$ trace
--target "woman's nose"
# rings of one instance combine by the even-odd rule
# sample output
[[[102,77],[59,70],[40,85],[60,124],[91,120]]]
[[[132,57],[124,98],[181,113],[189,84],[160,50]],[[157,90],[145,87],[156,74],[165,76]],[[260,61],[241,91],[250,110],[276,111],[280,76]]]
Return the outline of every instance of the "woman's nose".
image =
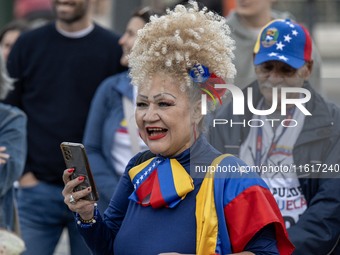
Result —
[[[121,46],[125,43],[126,39],[126,34],[124,33],[120,38],[118,42],[120,46],[121,44]]]
[[[147,122],[154,122],[160,119],[159,115],[158,114],[157,109],[155,109],[156,107],[152,105],[150,105],[146,111],[143,117],[143,120]]]

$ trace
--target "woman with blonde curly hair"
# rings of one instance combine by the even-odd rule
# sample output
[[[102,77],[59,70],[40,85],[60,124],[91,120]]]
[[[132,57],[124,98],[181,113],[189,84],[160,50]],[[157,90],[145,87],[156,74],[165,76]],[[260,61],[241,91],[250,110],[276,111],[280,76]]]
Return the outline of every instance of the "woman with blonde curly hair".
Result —
[[[94,202],[83,199],[91,190],[72,192],[83,180],[69,180],[72,171],[65,169],[63,177],[65,187],[63,191],[65,202],[75,215],[79,230],[93,254],[197,254],[201,255],[218,254],[291,254],[293,248],[288,239],[280,212],[266,184],[254,173],[246,173],[246,165],[239,159],[231,155],[222,155],[209,144],[202,134],[202,106],[208,97],[213,102],[221,101],[224,90],[215,88],[215,84],[224,83],[235,75],[235,69],[232,63],[234,45],[224,19],[204,8],[200,9],[195,1],[190,1],[188,6],[178,5],[164,16],[151,18],[151,22],[138,32],[138,36],[129,58],[130,74],[132,81],[138,88],[135,117],[142,138],[151,150],[137,154],[131,159],[103,217],[99,213]]]

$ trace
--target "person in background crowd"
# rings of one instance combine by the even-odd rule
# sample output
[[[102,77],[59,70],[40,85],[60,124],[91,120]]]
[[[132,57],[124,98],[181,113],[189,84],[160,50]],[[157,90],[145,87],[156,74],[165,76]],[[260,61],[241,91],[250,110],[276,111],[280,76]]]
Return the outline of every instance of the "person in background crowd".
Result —
[[[287,226],[290,239],[296,247],[294,255],[314,255],[339,254],[340,222],[340,181],[339,176],[340,152],[340,109],[333,104],[326,102],[311,86],[308,81],[312,73],[313,62],[312,55],[312,42],[308,31],[301,25],[289,20],[278,19],[266,24],[259,36],[254,51],[254,63],[257,80],[243,90],[244,100],[244,114],[233,114],[236,110],[241,108],[240,101],[236,100],[229,104],[222,106],[214,121],[225,124],[211,126],[209,133],[209,139],[212,145],[222,152],[236,154],[248,164],[258,170],[267,183],[276,199]],[[251,111],[246,104],[250,101],[255,108]],[[282,97],[288,98],[284,104]],[[276,46],[281,42],[280,47]]]
[[[27,119],[25,114],[18,108],[0,102],[0,227],[11,231],[20,232],[18,224],[17,213],[17,209],[15,200],[13,183],[18,180],[23,172],[27,153],[26,134],[26,125]],[[0,53],[0,99],[4,99],[11,88],[13,89],[12,85],[13,81],[8,77],[5,64]]]
[[[151,150],[139,153],[130,160],[106,211],[103,218],[94,202],[83,199],[92,188],[73,193],[73,188],[82,183],[81,178],[70,180],[73,169],[65,169],[63,177],[65,185],[63,192],[65,202],[73,212],[80,232],[94,254],[151,254],[170,253],[206,255],[211,254],[240,254],[244,255],[261,254],[291,254],[293,247],[288,240],[282,217],[273,197],[263,181],[255,174],[243,175],[236,172],[216,174],[215,179],[212,173],[193,171],[199,167],[219,166],[239,169],[245,166],[242,161],[230,155],[223,155],[212,147],[201,134],[203,125],[203,116],[201,112],[201,96],[213,93],[219,98],[225,91],[213,91],[210,84],[232,78],[236,72],[232,61],[234,45],[224,18],[210,11],[206,8],[200,9],[196,1],[190,1],[188,6],[178,5],[172,11],[168,10],[166,15],[155,17],[139,31],[135,44],[129,56],[130,74],[133,82],[138,88],[135,117],[142,138]]]
[[[234,61],[237,72],[234,82],[234,84],[242,89],[255,80],[256,77],[252,61],[253,50],[257,37],[260,32],[262,27],[270,21],[279,18],[285,19],[286,18],[293,18],[291,14],[287,12],[280,12],[273,10],[272,5],[277,0],[253,0],[251,1],[235,0],[235,10],[230,12],[227,17],[227,22],[231,29],[232,33],[231,35],[234,39],[236,43],[235,56],[235,61]],[[320,92],[322,88],[321,77],[321,57],[316,47],[313,44],[313,60],[314,58],[313,72],[310,78],[310,83],[313,88]]]
[[[220,0],[202,0],[197,3],[201,6],[204,6],[208,8],[210,10],[220,15],[222,15],[222,6],[223,8],[222,1]],[[189,1],[187,0],[183,0],[179,1],[175,1],[178,3],[171,5],[170,4],[170,8],[172,8],[176,6],[178,4],[187,5]]]
[[[131,83],[131,79],[128,75],[128,72],[124,72],[112,76],[103,81],[99,87],[92,101],[84,135],[84,142],[95,181],[99,184],[97,188],[100,199],[98,203],[99,212],[103,212],[108,207],[111,197],[118,183],[120,177],[124,172],[126,166],[131,157],[141,150],[146,150],[146,146],[139,136],[134,117],[127,118],[125,115],[130,110],[132,114],[134,110],[136,92]],[[133,14],[127,25],[126,30],[119,42],[123,50],[123,54],[120,61],[123,66],[128,66],[128,56],[134,44],[139,29],[143,28],[150,18],[153,13],[149,7],[144,7]],[[129,124],[135,136],[131,138]],[[127,105],[122,102],[127,99],[130,103]],[[133,147],[137,147],[135,152]]]
[[[25,21],[21,20],[14,20],[3,27],[0,31],[0,50],[5,62],[7,62],[7,59],[11,49],[15,42],[22,32],[26,32],[29,28],[28,24]]]
[[[67,1],[59,0],[52,0],[56,21],[23,34],[18,39],[14,45],[9,56],[7,64],[8,71],[11,77],[16,79],[15,89],[6,97],[6,102],[21,108],[28,115],[28,155],[24,173],[20,180],[20,187],[18,191],[18,205],[22,235],[27,247],[25,255],[49,255],[53,253],[64,227],[68,227],[70,242],[71,254],[89,254],[88,250],[76,229],[72,215],[64,204],[61,193],[63,186],[60,177],[65,166],[60,149],[60,143],[65,141],[76,142],[81,142],[88,112],[92,98],[99,84],[106,78],[123,70],[119,62],[122,52],[118,42],[118,36],[94,23],[91,14],[92,1],[88,0]]]
[[[31,28],[36,28],[54,20],[54,14],[52,8],[52,1],[50,0],[15,0],[13,6],[13,10],[14,18],[17,19],[23,19],[29,24]]]

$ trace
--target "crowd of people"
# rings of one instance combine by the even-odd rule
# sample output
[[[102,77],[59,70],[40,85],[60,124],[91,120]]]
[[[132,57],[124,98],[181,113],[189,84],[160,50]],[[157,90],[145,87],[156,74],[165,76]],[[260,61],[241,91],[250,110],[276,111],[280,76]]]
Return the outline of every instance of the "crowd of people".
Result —
[[[96,180],[100,185],[97,187],[100,198],[98,205],[99,210],[103,213],[108,206],[112,195],[114,192],[120,177],[123,173],[128,162],[131,157],[140,151],[148,148],[138,135],[138,131],[133,117],[136,94],[127,70],[123,72],[109,77],[101,83],[94,96],[88,117],[83,140]],[[119,43],[123,49],[123,53],[120,62],[122,66],[128,67],[128,56],[134,44],[138,31],[149,21],[150,17],[154,13],[150,8],[146,7],[133,13],[130,20],[127,25],[125,33],[120,38]]]
[[[65,166],[59,146],[62,141],[82,142],[87,116],[92,98],[101,81],[108,77],[124,70],[120,63],[122,50],[118,43],[119,36],[95,23],[91,15],[91,1],[82,1],[52,1],[52,6],[56,17],[55,21],[24,33],[16,41],[12,48],[7,61],[7,69],[11,78],[15,79],[14,89],[10,92],[3,102],[17,107],[24,111],[27,117],[27,155],[24,170],[19,181],[19,188],[17,194],[17,204],[22,238],[25,242],[26,248],[25,254],[53,254],[64,228],[68,228],[71,254],[90,254],[77,231],[72,214],[65,205],[61,193],[63,188],[61,174]]]
[[[235,8],[224,17],[194,0],[184,1],[161,13],[144,6],[132,12],[123,36],[97,25],[92,16],[93,2],[86,0],[71,1],[53,0],[51,6],[54,20],[33,28],[21,20],[14,20],[0,30],[0,230],[9,236],[0,240],[0,250],[6,252],[6,241],[21,243],[13,254],[52,255],[63,231],[67,228],[71,254],[200,254],[253,254],[340,255],[340,155],[340,109],[323,98],[321,78],[321,58],[308,30],[289,13],[272,10],[273,0],[235,1]],[[76,169],[66,169],[59,145],[64,141],[84,143],[99,196],[99,201],[86,200],[91,188],[75,191],[85,178],[70,178]]]

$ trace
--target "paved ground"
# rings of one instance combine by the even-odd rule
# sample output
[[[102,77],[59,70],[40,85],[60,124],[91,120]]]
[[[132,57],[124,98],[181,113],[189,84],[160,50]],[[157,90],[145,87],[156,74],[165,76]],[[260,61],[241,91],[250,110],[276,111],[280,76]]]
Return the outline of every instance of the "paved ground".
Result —
[[[61,239],[60,240],[55,253],[53,254],[56,255],[68,255],[70,254],[68,240],[68,235],[66,231],[64,231]]]

